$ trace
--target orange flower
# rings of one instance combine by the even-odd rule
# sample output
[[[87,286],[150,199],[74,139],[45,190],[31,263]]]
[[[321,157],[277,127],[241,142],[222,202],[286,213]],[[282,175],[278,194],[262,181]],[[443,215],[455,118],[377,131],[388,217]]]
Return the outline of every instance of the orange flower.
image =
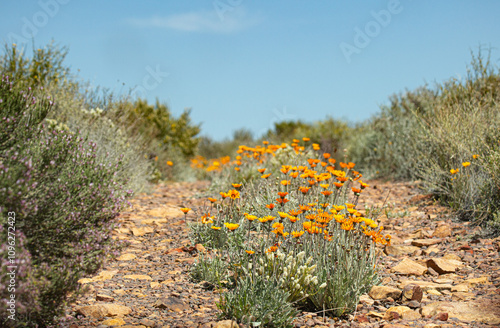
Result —
[[[270,172],[269,174],[265,174],[261,176],[261,178],[266,179],[272,174]]]
[[[462,163],[463,167],[467,167],[472,163],[468,162],[464,162]]]
[[[323,156],[325,159],[329,159],[331,156],[331,154],[329,153],[324,153]]]
[[[333,158],[329,158],[328,160],[330,164],[335,164],[336,162],[337,161]]]
[[[310,187],[306,187],[302,186],[303,187],[299,187],[299,191],[304,194],[306,194],[310,189]]]
[[[276,201],[277,203],[282,205],[283,207],[288,201],[289,203],[289,200],[285,198],[280,198],[276,199]]]
[[[337,205],[333,205],[333,207],[336,211],[340,211],[346,208],[344,207],[346,206]]]
[[[298,219],[299,221],[299,218],[295,216],[291,216],[292,215],[288,216],[288,217],[290,221],[290,222],[295,223]]]
[[[308,214],[307,216],[306,214],[306,219],[307,219],[311,221],[315,220],[317,216],[317,214]]]
[[[224,192],[220,192],[221,197],[224,199],[228,197],[230,196],[228,194]]]
[[[228,230],[229,229],[231,231],[232,231],[236,230],[239,226],[239,224],[231,223],[224,223],[224,224]]]
[[[301,139],[305,142],[311,141],[310,140],[310,138],[306,137],[305,137]]]
[[[242,184],[232,184],[233,187],[238,190],[242,187]]]
[[[288,192],[278,192],[278,194],[281,198],[285,198],[288,194]]]
[[[365,183],[360,180],[359,179],[360,187],[361,189],[365,189],[365,188],[369,187],[369,185]]]
[[[304,222],[303,223],[303,227],[305,231],[306,229],[306,231],[310,229],[312,226],[312,222],[310,221],[306,221]]]
[[[327,189],[329,186],[329,184],[320,184],[320,188],[321,187],[325,189]]]
[[[301,211],[309,211],[311,208],[309,206],[301,205],[299,203],[299,207]]]
[[[269,253],[277,251],[278,247],[276,246],[272,246],[265,252]]]
[[[324,196],[330,196],[333,192],[329,190],[326,190],[321,192]]]
[[[336,179],[340,182],[345,182],[349,179],[347,177],[343,176],[341,177],[336,177]]]
[[[167,165],[169,166],[173,166],[173,162],[171,161],[167,161]]]
[[[321,203],[320,205],[324,208],[328,207],[329,206],[331,205],[328,203]]]
[[[320,148],[319,144],[313,143],[312,147],[313,145],[313,150],[317,151],[321,149]]]
[[[286,186],[290,184],[290,180],[283,180],[279,183],[281,183],[281,185]]]
[[[234,170],[239,171],[240,171],[240,167],[234,167]]]
[[[245,250],[245,252],[251,255],[255,253],[255,251],[249,250]]]
[[[262,174],[263,173],[265,172],[266,168],[261,168],[257,170],[259,171],[258,172]]]
[[[284,174],[287,174],[289,171],[291,167],[290,165],[282,165],[282,167],[280,171]]]
[[[263,218],[267,221],[265,222],[273,221],[276,217],[268,215],[269,216],[267,216]]]
[[[298,238],[304,234],[304,231],[292,231],[291,233],[293,237]]]
[[[269,203],[271,204],[267,204],[266,207],[271,210],[273,210],[275,206],[275,204],[273,203]]]
[[[302,210],[289,210],[289,214],[293,216],[297,216],[301,214],[302,212]]]
[[[238,198],[240,198],[240,193],[236,190],[232,189],[234,190],[230,190],[227,194],[230,198],[234,200]]]
[[[340,189],[343,185],[343,183],[335,182],[334,181],[334,186],[335,184],[336,188]]]
[[[318,182],[315,180],[308,180],[309,184],[312,186],[316,184]]]
[[[212,203],[216,202],[217,200],[218,199],[214,198],[209,197],[208,200]]]
[[[450,172],[452,175],[458,173],[459,171],[458,167],[457,169],[451,169]]]
[[[222,227],[212,226],[210,227],[214,230],[220,230],[221,228]]]
[[[208,213],[207,215],[202,216],[202,223],[205,224],[213,223],[213,220],[211,220],[215,217],[210,217]]]
[[[180,210],[185,214],[186,214],[192,209],[188,208],[181,208]]]
[[[278,212],[278,214],[282,219],[288,217],[288,214],[284,212]]]
[[[360,194],[362,190],[354,187],[352,187],[352,190],[354,194]]]
[[[292,178],[297,178],[299,174],[299,172],[291,172],[290,175]]]
[[[479,156],[480,155],[474,154],[473,157],[473,159],[477,159]]]

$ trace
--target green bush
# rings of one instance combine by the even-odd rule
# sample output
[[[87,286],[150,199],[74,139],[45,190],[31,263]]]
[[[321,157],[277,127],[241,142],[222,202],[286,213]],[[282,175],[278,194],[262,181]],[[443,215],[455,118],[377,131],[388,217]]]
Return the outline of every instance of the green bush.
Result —
[[[15,212],[15,226],[18,233],[20,255],[29,252],[31,266],[18,274],[26,285],[39,286],[36,290],[24,290],[35,297],[25,302],[37,304],[23,313],[31,322],[43,326],[53,323],[57,316],[61,315],[69,294],[78,290],[77,280],[84,276],[96,273],[106,258],[116,255],[122,245],[111,238],[114,221],[130,192],[123,189],[125,182],[116,174],[122,162],[97,156],[96,144],[72,132],[45,128],[39,123],[52,107],[47,100],[37,98],[33,92],[21,93],[20,89],[4,77],[0,86],[0,117],[5,128],[0,133],[2,144],[0,155],[0,224],[5,228],[9,223],[9,213]],[[7,240],[7,229],[2,229],[2,250]],[[8,296],[3,288],[0,292],[2,299]],[[18,294],[22,300],[26,295]],[[10,136],[20,136],[16,140]]]
[[[426,87],[407,92],[403,95],[393,96],[389,106],[382,107],[381,113],[365,124],[353,140],[348,152],[352,159],[374,176],[396,179],[421,179],[424,191],[433,194],[456,211],[459,217],[479,223],[490,221],[499,211],[500,188],[500,165],[498,159],[500,135],[500,73],[480,53],[474,57],[464,80],[451,79],[433,89]],[[473,162],[462,171],[462,163]],[[453,175],[451,170],[460,169],[460,173]]]

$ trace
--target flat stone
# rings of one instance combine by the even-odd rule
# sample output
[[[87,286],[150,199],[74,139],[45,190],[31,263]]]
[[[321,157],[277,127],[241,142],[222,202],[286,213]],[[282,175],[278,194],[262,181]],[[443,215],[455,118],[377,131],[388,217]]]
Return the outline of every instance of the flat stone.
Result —
[[[442,239],[414,239],[416,240],[412,240],[411,245],[421,247],[425,246],[429,246],[441,243],[442,241]]]
[[[102,270],[97,276],[90,278],[83,278],[77,281],[79,282],[77,283],[84,284],[92,282],[95,282],[108,280],[113,278],[114,275],[118,273],[118,270],[109,271],[105,270]]]
[[[97,294],[96,297],[96,301],[113,302],[114,300],[115,299],[111,296],[103,294]]]
[[[384,251],[387,255],[396,256],[410,255],[414,253],[416,251],[420,249],[420,248],[415,246],[397,245],[390,245],[386,246]]]
[[[466,284],[460,284],[452,287],[451,291],[454,292],[468,292],[469,290],[469,286]]]
[[[139,237],[146,235],[144,234],[152,233],[154,230],[154,228],[146,226],[147,227],[133,228],[131,229],[134,236]]]
[[[181,312],[185,310],[189,309],[189,306],[183,303],[179,298],[175,297],[169,297],[167,298],[162,298],[157,300],[153,305],[153,307],[160,309],[165,309],[176,312]]]
[[[421,315],[417,312],[413,310],[406,306],[395,306],[388,309],[387,309],[385,313],[384,318],[386,320],[390,319],[391,315],[391,312],[395,312],[398,313],[399,317],[403,319],[404,320],[415,320],[421,318]]]
[[[87,317],[90,316],[96,318],[108,317],[129,315],[133,311],[128,307],[124,306],[115,304],[96,304],[94,305],[84,306],[77,308],[76,312],[83,315]]]
[[[456,318],[461,321],[470,322],[474,321],[492,325],[496,325],[500,324],[500,304],[486,300],[481,301],[463,302],[436,302],[426,305],[422,309],[422,315],[425,317],[434,316],[441,312],[447,312],[450,318]]]
[[[150,276],[146,275],[127,275],[122,277],[124,278],[122,279],[141,280],[152,280],[152,278]]]
[[[394,299],[398,299],[401,295],[402,291],[396,288],[385,286],[373,286],[369,292],[370,293],[368,293],[371,298],[375,300],[388,299],[386,298],[391,297]]]
[[[440,274],[454,273],[458,268],[462,266],[462,262],[460,261],[450,259],[438,258],[434,258],[427,260],[426,264],[433,269],[438,273]]]
[[[119,261],[127,261],[135,259],[137,256],[134,254],[128,253],[124,253],[126,254],[123,254],[116,259]]]
[[[404,289],[406,285],[413,284],[415,284],[421,287],[423,291],[427,291],[431,289],[434,289],[439,291],[442,290],[447,290],[451,291],[452,285],[448,284],[439,284],[428,281],[407,280],[403,280],[398,286],[400,289]]]
[[[448,225],[442,225],[437,227],[432,235],[434,237],[439,238],[443,238],[450,237],[452,234],[452,228]]]
[[[487,284],[488,282],[488,278],[487,276],[483,276],[483,277],[468,279],[465,281],[469,286],[473,287],[479,284]]]
[[[416,262],[411,260],[407,258],[405,258],[397,265],[391,269],[391,271],[399,274],[406,275],[423,275],[426,271],[427,273],[427,267],[421,265]]]
[[[126,324],[126,323],[123,319],[119,318],[111,318],[113,319],[108,319],[100,323],[107,326],[122,326]]]

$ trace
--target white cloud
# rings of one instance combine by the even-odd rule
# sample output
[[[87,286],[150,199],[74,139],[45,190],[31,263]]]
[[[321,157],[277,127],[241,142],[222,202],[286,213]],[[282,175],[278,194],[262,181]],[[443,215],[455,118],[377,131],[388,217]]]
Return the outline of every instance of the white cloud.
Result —
[[[211,11],[192,12],[177,14],[166,16],[155,16],[148,18],[133,18],[128,20],[128,23],[140,27],[148,27],[170,29],[191,32],[233,33],[259,23],[257,19],[253,19],[248,17],[242,7],[237,7],[227,11],[223,15],[215,10]]]

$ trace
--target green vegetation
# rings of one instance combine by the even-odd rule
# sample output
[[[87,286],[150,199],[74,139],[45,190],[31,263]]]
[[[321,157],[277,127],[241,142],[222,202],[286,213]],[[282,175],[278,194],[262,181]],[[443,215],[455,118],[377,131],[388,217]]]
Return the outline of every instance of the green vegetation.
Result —
[[[349,154],[359,165],[361,170],[368,172],[373,176],[390,179],[413,180],[422,180],[423,192],[431,193],[443,203],[455,210],[460,218],[492,228],[491,232],[495,232],[499,225],[493,218],[498,218],[500,207],[500,77],[498,69],[494,69],[488,57],[486,58],[480,53],[472,59],[467,76],[461,81],[455,78],[438,85],[434,88],[424,87],[391,97],[390,105],[382,107],[382,112],[363,125],[356,138],[352,140]]]

